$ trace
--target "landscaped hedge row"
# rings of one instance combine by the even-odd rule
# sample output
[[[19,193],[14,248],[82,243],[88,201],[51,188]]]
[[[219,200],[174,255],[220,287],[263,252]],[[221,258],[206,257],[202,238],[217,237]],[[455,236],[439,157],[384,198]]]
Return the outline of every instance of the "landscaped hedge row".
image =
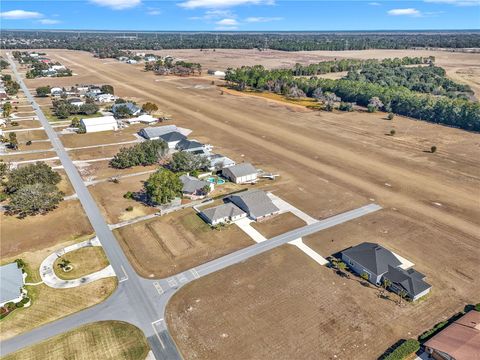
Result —
[[[449,324],[449,321],[442,321],[434,326],[432,329],[426,331],[419,336],[419,340],[422,341],[427,339],[433,335],[434,334],[435,334],[447,325]]]
[[[383,360],[402,360],[404,359],[411,354],[414,353],[420,349],[420,343],[416,340],[412,339],[408,339],[399,346],[394,350],[383,358]]]

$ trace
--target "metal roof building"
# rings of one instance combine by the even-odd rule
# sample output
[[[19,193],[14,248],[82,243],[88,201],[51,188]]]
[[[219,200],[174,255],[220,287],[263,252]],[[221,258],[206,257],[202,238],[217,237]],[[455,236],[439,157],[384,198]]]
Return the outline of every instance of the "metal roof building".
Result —
[[[22,299],[22,295],[21,290],[24,284],[23,279],[23,275],[22,270],[18,267],[16,262],[0,266],[0,306],[2,306],[8,302],[17,302]]]

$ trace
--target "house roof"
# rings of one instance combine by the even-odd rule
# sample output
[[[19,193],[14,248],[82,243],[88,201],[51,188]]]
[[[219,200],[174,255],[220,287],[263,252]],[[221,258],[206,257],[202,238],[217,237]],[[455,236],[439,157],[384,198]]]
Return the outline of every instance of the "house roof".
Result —
[[[85,102],[79,98],[73,98],[66,100],[70,103],[81,102]]]
[[[431,287],[431,285],[427,283],[423,280],[424,275],[418,272],[413,269],[405,270],[401,268],[388,265],[388,272],[384,274],[384,277],[389,280],[393,283],[397,285],[402,287],[407,293],[409,297],[413,298]]]
[[[23,275],[21,269],[19,269],[16,263],[10,263],[0,267],[0,303],[8,302],[17,298],[20,296],[20,290],[23,286]]]
[[[202,148],[204,147],[204,145],[197,141],[193,140],[189,140],[185,138],[176,145],[177,149],[182,150],[188,150]]]
[[[374,274],[379,275],[386,273],[389,265],[393,267],[397,267],[402,264],[392,252],[375,243],[365,242],[343,251],[342,253],[354,261],[361,265],[366,269]]]
[[[94,126],[110,124],[116,124],[117,122],[115,118],[113,116],[109,115],[109,116],[98,117],[90,118],[85,118],[81,119],[81,120],[85,126]]]
[[[426,342],[424,346],[446,353],[455,359],[462,360],[478,360],[480,352],[480,312],[472,310],[451,324],[443,330]]]
[[[231,159],[223,155],[219,154],[214,154],[209,157],[210,161],[210,165],[211,167],[215,167],[218,165],[222,165],[220,166],[225,167],[235,165],[235,162]]]
[[[179,141],[186,138],[184,135],[176,131],[172,131],[174,132],[169,132],[165,134],[160,135],[159,138],[160,138],[166,142],[170,142]]]
[[[227,168],[226,170],[236,177],[240,177],[252,174],[256,174],[257,170],[252,164],[248,163],[241,163]]]
[[[207,186],[211,185],[207,182],[202,180],[199,180],[198,178],[187,175],[181,175],[180,178],[181,183],[182,182],[183,186],[182,191],[186,193],[194,193],[201,190],[206,186]]]
[[[229,218],[245,214],[245,212],[241,209],[232,203],[227,203],[218,206],[206,209],[202,211],[203,215],[208,218],[212,222],[220,219]]]
[[[256,218],[271,214],[279,211],[279,209],[274,205],[272,201],[263,190],[249,190],[247,191],[232,195],[228,198],[229,200],[245,211],[251,216]]]
[[[123,106],[127,107],[132,114],[135,113],[140,110],[140,108],[134,104],[130,102],[128,102],[124,103],[114,104],[112,107],[112,111],[115,113],[119,107],[123,107]]]
[[[169,132],[178,131],[178,128],[174,125],[164,125],[166,126],[152,127],[148,127],[144,128],[140,131],[140,135],[141,135],[149,139],[154,138],[156,138],[162,135],[169,133]]]

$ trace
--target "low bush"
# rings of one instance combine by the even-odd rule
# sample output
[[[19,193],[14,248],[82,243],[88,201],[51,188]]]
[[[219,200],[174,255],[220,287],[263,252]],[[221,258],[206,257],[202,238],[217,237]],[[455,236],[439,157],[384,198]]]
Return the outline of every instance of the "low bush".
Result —
[[[125,210],[129,212],[132,211],[133,211],[133,207],[132,206],[128,206]]]
[[[29,139],[26,143],[27,147],[28,146],[32,145],[32,141],[30,140]]]
[[[390,112],[387,116],[388,121],[389,120],[393,120],[395,115],[394,114]]]
[[[420,349],[420,343],[416,340],[412,339],[408,339],[383,358],[383,360],[402,360],[406,358],[408,356],[414,353]]]
[[[128,191],[122,196],[126,199],[132,199],[134,195],[131,191]]]
[[[31,300],[27,297],[26,297],[22,299],[21,302],[22,303],[25,305],[26,304]]]
[[[479,303],[475,305],[475,310],[480,312],[480,303]]]
[[[15,304],[16,308],[20,308],[24,307],[24,304],[21,302],[19,302]]]
[[[15,121],[12,121],[11,124],[11,126],[19,126],[19,123]]]
[[[421,341],[425,340],[429,338],[439,331],[449,323],[448,321],[442,321],[434,326],[432,329],[426,331],[419,336],[419,340]]]

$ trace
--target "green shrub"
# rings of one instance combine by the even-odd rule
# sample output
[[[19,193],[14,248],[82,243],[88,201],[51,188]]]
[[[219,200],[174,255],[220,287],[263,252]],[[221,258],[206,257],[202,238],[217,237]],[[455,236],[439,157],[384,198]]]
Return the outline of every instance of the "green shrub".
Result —
[[[132,199],[134,194],[130,191],[128,191],[122,196],[126,199]]]
[[[479,303],[475,305],[475,310],[480,312],[480,303]]]
[[[12,121],[11,124],[11,126],[19,126],[19,123],[15,121]]]
[[[419,336],[419,340],[421,341],[425,340],[430,337],[444,327],[449,323],[448,321],[444,321],[437,324],[431,329],[426,331]]]
[[[26,304],[31,300],[27,297],[26,297],[22,299],[21,302],[22,303],[25,305]]]
[[[2,192],[0,192],[0,202],[5,201],[7,198],[8,197],[7,194],[6,194]]]
[[[9,302],[5,304],[4,307],[9,311],[13,310],[15,307],[15,303],[11,302]]]
[[[17,308],[21,308],[24,307],[24,304],[21,302],[19,302],[15,304],[16,309]]]
[[[133,211],[133,207],[132,206],[128,206],[125,210],[129,212],[132,211]]]
[[[401,360],[414,353],[420,349],[420,343],[416,340],[412,339],[408,339],[390,353],[384,357],[383,356],[383,360]]]
[[[390,112],[387,117],[388,120],[393,120],[394,118],[394,114]]]
[[[32,141],[30,140],[29,139],[26,143],[27,147],[28,146],[32,145]]]

